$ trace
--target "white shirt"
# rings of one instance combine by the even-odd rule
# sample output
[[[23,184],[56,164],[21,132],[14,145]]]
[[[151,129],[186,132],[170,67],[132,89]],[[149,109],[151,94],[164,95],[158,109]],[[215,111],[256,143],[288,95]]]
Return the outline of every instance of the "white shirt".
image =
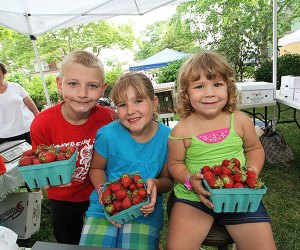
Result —
[[[16,83],[12,82],[8,82],[7,90],[2,94],[0,94],[0,138],[6,138],[20,135],[29,132],[31,124],[34,118],[33,114],[24,103],[23,99],[29,95],[27,91],[20,85]]]

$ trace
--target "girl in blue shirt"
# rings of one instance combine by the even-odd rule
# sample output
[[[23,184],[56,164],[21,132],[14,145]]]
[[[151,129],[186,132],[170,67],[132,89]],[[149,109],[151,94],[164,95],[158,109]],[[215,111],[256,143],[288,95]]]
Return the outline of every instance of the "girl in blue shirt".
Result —
[[[155,112],[158,106],[158,99],[155,95],[151,81],[145,75],[138,73],[128,73],[122,77],[114,87],[111,93],[111,98],[116,106],[119,120],[116,121],[98,130],[94,147],[94,152],[90,170],[90,177],[95,189],[90,197],[90,206],[86,214],[87,215],[81,236],[80,245],[114,248],[133,249],[158,249],[160,232],[163,226],[163,211],[162,194],[169,191],[172,187],[172,181],[167,170],[167,162],[168,136],[170,132],[170,128],[161,123],[155,121],[156,116]],[[103,207],[100,201],[103,190],[102,186],[105,182],[114,180],[119,178],[121,174],[139,171],[142,179],[146,180],[147,192],[150,197],[150,204],[142,206],[141,211],[145,215],[122,225],[117,224],[113,221],[108,221],[105,217]]]

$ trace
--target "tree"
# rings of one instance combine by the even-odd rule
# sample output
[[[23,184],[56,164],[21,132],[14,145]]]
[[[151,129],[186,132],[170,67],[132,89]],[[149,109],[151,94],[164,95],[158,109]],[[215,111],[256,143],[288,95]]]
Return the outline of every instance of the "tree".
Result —
[[[53,61],[60,61],[65,54],[75,49],[93,49],[94,54],[98,55],[102,48],[110,48],[115,47],[132,49],[132,44],[135,39],[133,32],[132,27],[128,25],[121,25],[117,26],[103,20],[101,21],[84,25],[80,25],[70,28],[61,29],[56,31],[46,33],[38,37],[36,41],[40,57],[49,63]],[[19,33],[1,27],[0,34],[2,37],[0,44],[0,60],[9,65],[12,70],[20,70],[20,68],[24,68],[29,72],[33,72],[33,62],[35,59],[31,41],[28,37]]]
[[[208,49],[217,51],[226,56],[235,69],[240,79],[244,78],[243,77],[245,66],[245,62],[255,59],[263,60],[268,57],[268,49],[269,45],[272,41],[272,1],[268,0],[241,0],[237,1],[233,0],[222,0],[218,1],[212,0],[203,1],[199,0],[182,4],[177,9],[177,20],[184,20],[189,23],[191,32],[192,32],[197,44]],[[288,29],[292,20],[299,16],[299,1],[295,0],[283,0],[278,2],[278,20],[284,19],[284,22],[278,22],[278,32],[279,36],[285,33]]]

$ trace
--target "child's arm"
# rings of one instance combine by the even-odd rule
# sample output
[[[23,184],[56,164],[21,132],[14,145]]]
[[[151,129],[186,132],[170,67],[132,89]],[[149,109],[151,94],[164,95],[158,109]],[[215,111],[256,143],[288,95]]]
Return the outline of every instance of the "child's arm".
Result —
[[[240,135],[243,140],[244,144],[244,149],[246,160],[246,166],[249,168],[258,175],[261,171],[263,167],[265,159],[265,156],[263,148],[257,135],[255,131],[255,128],[253,123],[249,117],[245,113],[238,111],[237,111],[235,115],[236,132]]]
[[[104,189],[101,190],[102,187],[105,182],[107,182],[106,173],[106,171],[105,173],[107,159],[102,156],[94,150],[89,172],[89,176],[92,183],[95,188],[96,189],[99,196],[99,201],[103,190]]]

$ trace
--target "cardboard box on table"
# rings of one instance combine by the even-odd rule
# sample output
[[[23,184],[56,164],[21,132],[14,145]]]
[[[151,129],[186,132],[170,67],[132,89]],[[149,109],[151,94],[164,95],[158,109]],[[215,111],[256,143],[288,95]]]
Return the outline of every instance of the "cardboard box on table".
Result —
[[[300,76],[293,76],[287,75],[289,76],[282,76],[281,79],[280,92],[280,96],[297,101],[299,101],[300,82]]]
[[[14,231],[18,235],[18,239],[27,239],[31,237],[31,235],[38,231],[40,229],[41,209],[41,194],[38,192],[21,192],[19,193],[13,193],[8,195],[4,200],[0,202],[0,224]]]
[[[275,98],[274,94],[275,90],[276,89],[275,84],[266,82],[237,82],[237,86],[239,94],[239,97],[241,104],[255,104],[259,103],[272,102]]]

